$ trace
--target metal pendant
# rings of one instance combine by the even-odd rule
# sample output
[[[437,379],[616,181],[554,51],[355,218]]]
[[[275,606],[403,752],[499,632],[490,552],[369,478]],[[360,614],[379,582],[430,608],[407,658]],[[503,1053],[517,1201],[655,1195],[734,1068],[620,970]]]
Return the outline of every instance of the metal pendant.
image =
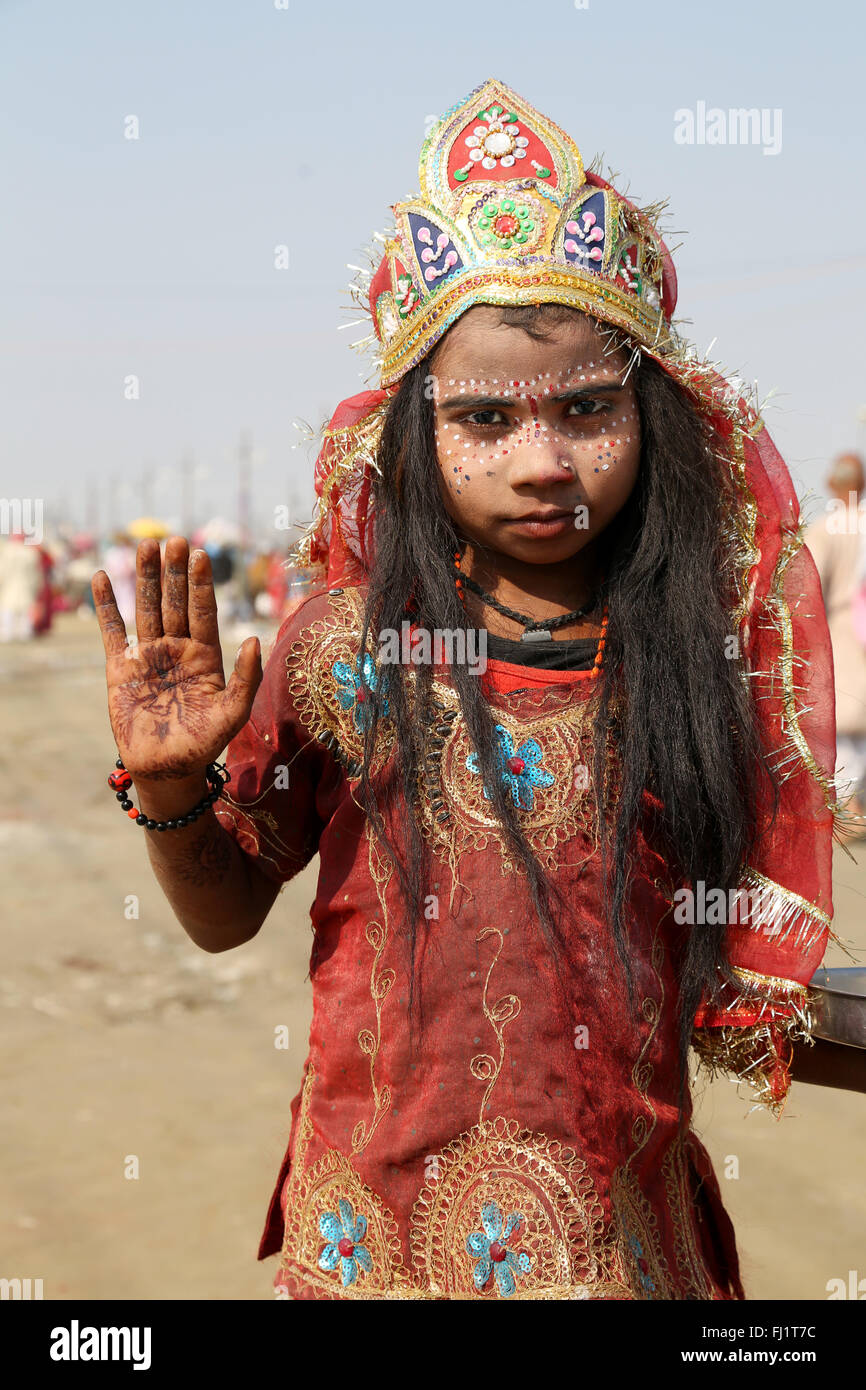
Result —
[[[550,629],[534,629],[532,630],[526,629],[520,638],[520,642],[554,641]]]

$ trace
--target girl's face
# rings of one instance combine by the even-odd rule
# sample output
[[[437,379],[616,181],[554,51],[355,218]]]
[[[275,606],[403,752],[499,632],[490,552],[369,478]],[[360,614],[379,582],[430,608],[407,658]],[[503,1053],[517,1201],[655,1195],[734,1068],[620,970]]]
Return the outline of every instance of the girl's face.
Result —
[[[621,383],[628,359],[623,351],[605,356],[606,337],[586,315],[574,313],[544,329],[544,339],[534,339],[524,329],[503,324],[497,306],[474,306],[449,330],[434,356],[432,381],[440,481],[445,505],[461,537],[525,563],[548,564],[570,559],[599,535],[623,507],[636,481],[640,456],[639,418],[633,382]]]

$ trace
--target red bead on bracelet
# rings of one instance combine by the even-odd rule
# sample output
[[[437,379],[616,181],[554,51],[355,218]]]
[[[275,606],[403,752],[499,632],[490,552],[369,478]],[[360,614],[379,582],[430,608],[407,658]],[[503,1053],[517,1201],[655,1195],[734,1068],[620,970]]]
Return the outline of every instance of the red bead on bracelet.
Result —
[[[208,764],[205,775],[211,790],[197,805],[182,815],[162,822],[150,819],[134,806],[127,794],[132,785],[132,778],[118,756],[116,763],[116,771],[110,774],[107,780],[121,806],[129,818],[145,829],[161,831],[186,827],[207,810],[220,796],[224,785],[231,779],[224,765],[215,763]]]

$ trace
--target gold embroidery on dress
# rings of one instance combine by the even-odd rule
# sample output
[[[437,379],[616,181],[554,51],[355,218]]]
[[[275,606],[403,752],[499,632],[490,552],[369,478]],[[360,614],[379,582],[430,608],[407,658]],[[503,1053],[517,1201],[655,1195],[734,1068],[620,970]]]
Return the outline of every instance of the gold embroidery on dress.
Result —
[[[334,740],[347,761],[360,764],[364,756],[364,734],[356,725],[351,711],[344,711],[336,697],[337,681],[333,673],[334,664],[341,661],[354,673],[359,658],[363,613],[361,590],[346,589],[340,594],[329,595],[329,611],[301,631],[292,643],[285,660],[289,689],[299,719],[313,737],[323,742]],[[377,743],[371,771],[379,771],[388,760],[395,737],[393,722],[380,717],[377,723]],[[375,649],[369,635],[367,653],[375,662]]]
[[[533,808],[518,807],[517,815],[532,850],[546,871],[554,870],[563,843],[584,836],[588,859],[599,845],[591,778],[578,778],[578,769],[592,766],[591,734],[594,702],[579,691],[556,685],[534,693],[519,714],[512,710],[513,696],[496,692],[490,702],[496,721],[508,732],[515,750],[531,739],[541,747],[541,767],[554,777],[552,785],[533,787]],[[482,777],[466,766],[473,751],[455,690],[443,682],[434,680],[433,693],[445,710],[459,713],[440,734],[441,747],[436,755],[438,793],[450,812],[446,821],[439,820],[430,793],[429,778],[419,773],[419,804],[422,828],[434,852],[448,863],[452,878],[451,905],[459,882],[458,862],[464,853],[484,850],[492,838],[498,843],[501,874],[512,875],[518,870],[491,801],[485,797]]]
[[[373,1118],[366,1124],[361,1120],[355,1127],[352,1137],[352,1151],[359,1154],[366,1147],[383,1117],[392,1104],[390,1087],[377,1085],[376,1064],[382,1040],[382,1006],[396,979],[394,969],[382,969],[382,960],[388,940],[388,911],[386,899],[387,888],[392,874],[392,866],[389,860],[384,860],[371,820],[367,819],[365,829],[368,845],[370,875],[376,886],[382,921],[368,923],[365,933],[367,941],[374,951],[370,980],[370,992],[374,1003],[376,1026],[374,1031],[363,1028],[357,1038],[362,1052],[370,1058],[370,1075],[374,1109]]]
[[[402,1249],[396,1219],[380,1198],[363,1183],[347,1157],[330,1149],[312,1167],[305,1169],[306,1154],[313,1131],[309,1111],[315,1072],[311,1065],[305,1081],[298,1116],[295,1146],[286,1193],[284,1238],[277,1284],[284,1284],[293,1293],[293,1285],[310,1286],[331,1297],[374,1298],[405,1297],[411,1281],[403,1265]],[[339,1267],[332,1271],[321,1270],[318,1263],[327,1242],[318,1224],[323,1213],[337,1212],[341,1201],[350,1203],[354,1216],[367,1222],[363,1242],[373,1263],[369,1273],[359,1269],[355,1282],[348,1288],[343,1286]]]
[[[572,1149],[500,1116],[461,1135],[437,1155],[436,1174],[420,1191],[410,1218],[411,1271],[405,1266],[397,1221],[385,1203],[360,1177],[347,1157],[330,1149],[308,1169],[305,1158],[314,1131],[309,1111],[316,1072],[310,1065],[303,1088],[285,1199],[285,1229],[277,1284],[292,1292],[312,1287],[322,1295],[344,1299],[447,1299],[497,1297],[496,1283],[485,1293],[474,1282],[478,1257],[467,1250],[467,1239],[482,1229],[484,1209],[494,1203],[506,1224],[509,1217],[522,1217],[515,1244],[529,1265],[515,1277],[514,1300],[629,1299],[633,1293],[619,1271],[609,1268],[603,1235],[603,1214],[586,1164]],[[366,1225],[362,1241],[369,1255],[370,1271],[360,1270],[350,1286],[343,1285],[339,1267],[327,1271],[318,1264],[329,1241],[319,1225],[323,1214],[339,1212],[341,1205]]]
[[[667,1261],[662,1251],[658,1231],[658,1217],[643,1194],[632,1167],[628,1163],[614,1171],[611,1180],[611,1195],[620,1255],[634,1297],[647,1300],[668,1300],[676,1297]]]
[[[243,849],[245,838],[250,844],[251,852],[260,859],[273,865],[282,876],[286,871],[286,859],[293,861],[301,868],[313,854],[313,849],[307,857],[287,845],[277,833],[277,821],[270,812],[253,809],[254,803],[247,805],[236,801],[224,791],[214,805],[214,812],[220,817],[222,801],[238,830],[238,843]],[[282,863],[273,855],[280,855],[284,859]]]
[[[498,1059],[488,1054],[478,1054],[471,1059],[470,1070],[474,1078],[488,1083],[481,1101],[479,1112],[479,1123],[483,1123],[490,1098],[501,1071],[505,1054],[504,1030],[507,1024],[517,1017],[521,1008],[521,1002],[518,996],[511,994],[503,996],[491,1007],[488,1002],[488,989],[493,971],[499,960],[504,944],[504,934],[496,927],[486,927],[476,937],[476,943],[491,935],[498,937],[498,945],[488,969],[483,989],[482,1004],[484,1014],[494,1031],[499,1047]]]
[[[678,1137],[671,1145],[661,1165],[674,1234],[676,1257],[686,1297],[698,1300],[712,1300],[715,1296],[714,1289],[707,1275],[696,1237],[694,1195],[692,1191],[690,1158],[687,1149],[688,1141]]]
[[[442,1148],[414,1204],[408,1225],[412,1267],[406,1265],[398,1224],[392,1211],[359,1175],[348,1157],[330,1148],[308,1169],[307,1152],[314,1132],[310,1112],[315,1072],[310,1064],[303,1088],[285,1197],[285,1230],[277,1281],[293,1292],[311,1287],[324,1296],[343,1299],[496,1299],[501,1293],[493,1278],[480,1288],[478,1264],[488,1252],[476,1244],[493,1215],[494,1231],[522,1262],[508,1298],[529,1300],[713,1298],[715,1290],[706,1272],[692,1225],[692,1196],[681,1152],[671,1153],[663,1164],[683,1286],[675,1284],[660,1245],[657,1219],[628,1162],[614,1172],[611,1182],[611,1219],[605,1231],[604,1212],[587,1165],[572,1148],[502,1116],[475,1126]],[[370,1268],[360,1267],[350,1285],[343,1284],[340,1266],[328,1269],[319,1265],[330,1239],[320,1226],[322,1216],[340,1212],[357,1222]]]
[[[540,744],[543,768],[554,776],[553,785],[533,788],[533,808],[518,807],[518,817],[535,855],[548,871],[554,870],[562,844],[583,835],[588,859],[599,845],[591,776],[579,777],[580,768],[591,768],[594,699],[575,684],[525,692],[492,693],[491,704],[497,720],[509,733],[516,749],[529,739]],[[435,758],[419,772],[419,806],[422,828],[434,852],[447,861],[451,871],[451,907],[459,883],[458,862],[465,852],[485,849],[492,838],[498,842],[502,875],[515,874],[517,867],[490,801],[484,797],[482,779],[465,765],[472,750],[455,689],[443,681],[434,679],[432,693],[441,717],[437,721]],[[300,720],[317,740],[335,740],[348,762],[363,760],[363,735],[336,699],[333,666],[339,660],[353,670],[358,657],[363,611],[361,590],[345,589],[342,594],[329,596],[329,612],[300,631],[285,658],[290,691]],[[394,727],[387,717],[379,720],[372,773],[380,772],[395,748]],[[414,670],[410,670],[407,689],[411,708],[414,697]],[[520,714],[512,708],[520,701]]]
[[[494,1202],[504,1218],[519,1215],[523,1218],[516,1247],[529,1259],[529,1269],[515,1275],[514,1299],[628,1298],[631,1292],[607,1267],[603,1242],[603,1213],[586,1164],[574,1151],[501,1116],[477,1126],[448,1145],[437,1157],[436,1175],[423,1188],[413,1208],[410,1227],[414,1266],[420,1279],[436,1297],[497,1297],[495,1285],[482,1295],[475,1282],[476,1258],[467,1250],[467,1239],[481,1229],[483,1208]]]
[[[660,991],[658,1000],[648,995],[641,1002],[641,1014],[650,1027],[632,1071],[632,1079],[641,1098],[649,1109],[651,1120],[639,1114],[632,1125],[632,1137],[636,1147],[632,1154],[632,1160],[646,1143],[657,1123],[656,1113],[648,1094],[654,1071],[653,1065],[645,1059],[652,1045],[660,1020],[665,997],[664,986],[661,971],[664,961],[664,946],[659,935],[660,922],[655,927],[651,952],[651,963]]]

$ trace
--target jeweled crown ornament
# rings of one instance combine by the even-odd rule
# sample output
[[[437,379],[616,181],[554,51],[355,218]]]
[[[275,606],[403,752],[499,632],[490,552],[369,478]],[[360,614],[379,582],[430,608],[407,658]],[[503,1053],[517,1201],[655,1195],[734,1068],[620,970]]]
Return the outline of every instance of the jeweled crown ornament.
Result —
[[[382,387],[392,385],[425,356],[456,318],[474,304],[557,302],[574,307],[624,330],[637,342],[663,356],[670,342],[670,318],[676,302],[676,279],[670,255],[649,217],[584,166],[578,147],[570,137],[501,82],[491,79],[479,86],[432,127],[420,156],[420,197],[394,205],[395,233],[385,242],[385,254],[369,285],[369,305],[382,349]]]

